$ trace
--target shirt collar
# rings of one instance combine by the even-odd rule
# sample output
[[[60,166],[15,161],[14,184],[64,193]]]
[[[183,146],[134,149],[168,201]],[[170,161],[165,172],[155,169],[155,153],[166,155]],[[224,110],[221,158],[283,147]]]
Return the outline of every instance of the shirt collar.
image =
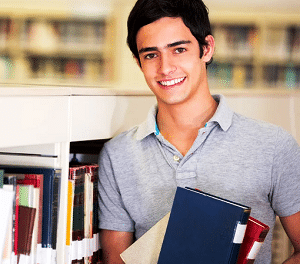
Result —
[[[208,121],[208,125],[211,122],[217,122],[224,131],[227,131],[229,128],[231,126],[234,112],[230,109],[226,102],[225,97],[222,95],[213,95],[213,97],[218,104],[217,110],[216,111],[212,118]]]
[[[159,134],[159,130],[156,122],[157,106],[158,105],[155,105],[151,107],[148,113],[147,119],[141,124],[138,127],[136,134],[136,138],[137,140],[141,140],[148,136],[148,135],[153,134],[157,135]]]
[[[207,124],[212,123],[218,123],[223,130],[226,131],[228,130],[232,123],[233,113],[233,111],[229,108],[223,95],[213,95],[213,98],[218,102],[218,106],[216,111],[212,118],[207,122]],[[137,140],[141,140],[145,138],[151,134],[158,136],[159,132],[156,121],[157,107],[157,105],[153,105],[155,106],[152,106],[148,113],[147,119],[141,124],[138,127],[136,134],[136,138]]]

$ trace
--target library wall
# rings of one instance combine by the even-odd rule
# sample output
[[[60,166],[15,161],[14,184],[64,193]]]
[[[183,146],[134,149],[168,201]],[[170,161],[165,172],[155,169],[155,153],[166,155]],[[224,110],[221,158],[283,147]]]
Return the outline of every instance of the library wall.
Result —
[[[126,38],[127,32],[126,23],[128,15],[135,1],[114,0],[88,1],[83,5],[81,1],[54,1],[50,4],[45,5],[44,1],[18,1],[18,5],[14,4],[15,0],[11,1],[5,0],[0,13],[0,82],[5,84],[16,83],[92,86],[98,87],[108,84],[115,88],[127,90],[148,90],[142,74],[126,44]],[[300,5],[294,2],[282,4],[278,1],[259,3],[246,3],[240,4],[233,0],[226,2],[226,9],[220,0],[214,0],[207,3],[209,9],[213,32],[216,39],[216,49],[213,64],[208,68],[210,85],[211,89],[300,89],[300,19],[298,15],[300,9]]]

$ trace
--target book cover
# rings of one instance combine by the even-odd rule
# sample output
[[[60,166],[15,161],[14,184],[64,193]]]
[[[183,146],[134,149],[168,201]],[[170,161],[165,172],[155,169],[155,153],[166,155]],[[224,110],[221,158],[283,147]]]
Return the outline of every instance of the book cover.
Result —
[[[250,216],[247,223],[247,226],[243,242],[241,246],[237,264],[250,264],[254,263],[256,257],[269,231],[269,226]]]
[[[1,188],[0,189],[0,202],[1,200],[0,207],[1,212],[0,225],[0,263],[1,261],[5,245],[5,243],[7,236],[7,230],[9,230],[8,225],[11,223],[13,206],[13,202],[15,194],[14,191],[8,190]]]
[[[43,174],[43,203],[42,234],[42,248],[52,248],[52,230],[53,226],[52,219],[53,204],[54,196],[59,194],[54,194],[54,179],[57,178],[60,180],[61,173],[61,169],[44,167],[35,167],[13,166],[8,166],[2,165],[0,169],[4,169],[6,173],[13,174],[11,173],[30,174]]]
[[[133,244],[120,254],[121,257],[125,264],[156,264],[158,260],[161,248],[166,230],[168,224],[170,213],[165,216],[151,228],[141,237],[133,243]]]
[[[18,215],[19,213],[18,222],[19,228],[18,233],[18,244],[17,253],[20,254],[26,255],[30,255],[32,239],[33,230],[35,217],[36,213],[36,209],[35,208],[19,205]],[[21,226],[23,227],[21,229],[20,226]]]
[[[177,187],[175,196],[169,220],[158,261],[158,264],[172,263],[173,264],[188,264],[199,263],[199,259],[204,264],[217,264],[222,263],[235,264],[237,260],[240,247],[244,237],[247,221],[249,217],[251,209],[250,207],[243,205],[215,196],[194,189]]]

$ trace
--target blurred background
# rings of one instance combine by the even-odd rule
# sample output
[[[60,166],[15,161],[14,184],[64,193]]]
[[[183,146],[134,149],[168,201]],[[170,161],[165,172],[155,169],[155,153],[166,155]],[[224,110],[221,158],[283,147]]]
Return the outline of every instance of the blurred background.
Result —
[[[126,19],[136,0],[89,0],[85,1],[73,0],[2,0],[0,6],[0,81],[2,85],[15,84],[63,85],[98,87],[111,85],[115,88],[141,90],[148,89],[142,75],[126,45]],[[211,89],[300,89],[300,0],[267,0],[263,1],[255,0],[250,1],[228,0],[210,0],[205,2],[210,11],[210,16],[214,35],[216,39],[216,50],[213,63],[209,68],[209,76]]]

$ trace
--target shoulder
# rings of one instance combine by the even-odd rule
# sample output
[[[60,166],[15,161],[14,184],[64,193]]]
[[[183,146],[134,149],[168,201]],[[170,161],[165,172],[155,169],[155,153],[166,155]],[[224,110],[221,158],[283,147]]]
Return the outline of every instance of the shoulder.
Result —
[[[136,138],[136,134],[138,129],[138,126],[135,126],[130,129],[119,134],[105,143],[104,147],[106,151],[111,152],[116,152],[128,149],[129,147],[130,149],[132,145],[134,145],[137,140]]]
[[[254,137],[261,140],[264,138],[267,139],[273,139],[277,136],[280,131],[287,134],[289,134],[282,129],[282,128],[276,125],[260,120],[253,119],[242,115],[234,112],[231,129],[233,129],[235,133],[239,133],[245,136],[249,136]]]
[[[270,145],[274,146],[274,148],[278,149],[283,148],[287,149],[292,148],[300,148],[294,137],[287,131],[281,127],[264,121],[250,118],[234,112],[232,124],[231,128],[236,135],[242,137],[246,140],[247,138],[253,142],[256,142],[262,146]]]

